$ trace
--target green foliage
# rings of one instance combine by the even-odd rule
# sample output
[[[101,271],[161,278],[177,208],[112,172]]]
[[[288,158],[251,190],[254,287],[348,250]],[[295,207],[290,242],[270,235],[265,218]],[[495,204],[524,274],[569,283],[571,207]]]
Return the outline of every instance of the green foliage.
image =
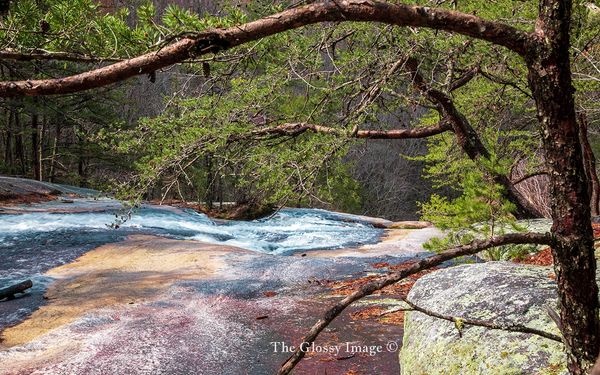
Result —
[[[460,57],[479,60],[483,70],[492,72],[504,80],[514,82],[511,86],[502,85],[485,79],[473,79],[467,87],[452,94],[454,100],[478,132],[492,156],[488,162],[481,160],[475,163],[460,152],[451,133],[430,138],[428,154],[418,159],[426,163],[425,176],[433,181],[437,187],[450,188],[457,192],[455,198],[433,195],[428,202],[421,204],[421,212],[424,219],[429,220],[447,232],[447,238],[431,241],[428,245],[429,249],[438,250],[465,243],[477,238],[523,230],[512,217],[514,207],[502,198],[500,188],[487,178],[485,174],[496,173],[509,175],[516,159],[527,163],[527,172],[539,170],[543,164],[539,154],[541,134],[538,134],[534,108],[523,78],[526,74],[523,64],[509,55],[502,55],[502,65],[493,61],[490,48],[476,46],[470,51]],[[591,123],[592,132],[598,119],[595,110],[599,82],[597,78],[596,47],[600,24],[597,8],[590,7],[590,3],[575,3],[573,29],[575,84],[581,112],[587,113]],[[532,247],[523,245],[497,248],[486,253],[490,259],[507,259],[521,256],[530,252]],[[431,111],[419,120],[424,125],[431,125],[440,120],[436,112]],[[526,18],[536,14],[532,9]],[[487,18],[497,18],[499,14],[491,15]],[[591,133],[592,144],[596,136]],[[476,52],[480,57],[471,54]]]
[[[295,118],[307,103],[294,96],[294,90],[264,77],[255,79],[251,81],[240,77],[229,81],[227,91],[218,95],[205,95],[195,98],[171,98],[166,111],[158,117],[141,119],[137,128],[115,132],[111,129],[100,133],[99,139],[108,150],[135,158],[136,184],[128,183],[121,188],[122,196],[131,199],[165,178],[170,179],[185,178],[200,189],[206,188],[206,175],[197,166],[204,156],[209,155],[218,163],[220,177],[243,192],[246,198],[266,204],[272,203],[305,205],[310,203],[325,204],[333,201],[340,208],[355,208],[359,200],[357,184],[349,177],[348,168],[332,156],[345,147],[345,140],[337,140],[330,136],[300,136],[285,140],[268,140],[252,139],[251,132],[256,128],[252,121],[255,112],[269,112],[273,110],[274,115]],[[273,90],[288,91],[289,95],[273,98]]]
[[[503,197],[503,187],[494,182],[492,176],[497,175],[509,175],[516,160],[527,161],[528,167],[535,171],[541,163],[535,151],[540,145],[535,126],[534,109],[525,92],[515,87],[510,88],[482,79],[474,79],[469,83],[468,88],[453,93],[454,100],[472,125],[477,131],[490,155],[489,159],[481,158],[475,161],[468,158],[458,146],[452,132],[432,137],[428,141],[428,154],[414,159],[425,162],[424,176],[432,181],[436,187],[450,189],[455,192],[448,197],[434,194],[429,201],[420,204],[422,218],[431,222],[447,232],[447,237],[433,240],[426,246],[431,250],[440,250],[453,246],[469,242],[476,238],[488,237],[503,234],[507,231],[521,231],[513,215],[515,207]],[[487,256],[492,259],[506,259],[521,255],[530,249],[522,246],[511,246],[488,251]],[[432,125],[440,121],[437,112],[431,111],[420,119],[421,125]]]
[[[503,200],[501,193],[502,187],[492,183],[486,183],[480,171],[474,170],[464,174],[459,186],[461,193],[457,198],[451,199],[434,194],[429,201],[420,205],[423,219],[433,222],[438,227],[446,232],[446,237],[433,239],[424,245],[426,249],[433,251],[443,250],[454,246],[468,243],[477,238],[484,238],[504,234],[508,231],[518,231],[523,230],[518,225],[511,213],[515,209],[512,204]],[[524,250],[528,253],[528,249],[512,246],[507,246],[487,251],[487,256],[495,260],[512,258],[521,255]]]
[[[361,189],[349,176],[348,168],[340,160],[351,141],[329,136],[306,134],[282,141],[269,139],[254,140],[233,144],[228,141],[256,130],[255,118],[265,118],[267,127],[286,122],[310,122],[336,125],[347,131],[357,126],[379,123],[383,112],[398,116],[397,109],[413,105],[414,99],[405,93],[402,73],[386,78],[386,84],[380,88],[386,100],[365,101],[356,95],[380,80],[387,68],[399,58],[398,50],[411,50],[414,55],[425,54],[422,68],[436,78],[440,77],[438,58],[449,55],[458,66],[482,65],[498,73],[514,74],[524,72],[519,60],[509,57],[498,63],[498,52],[477,41],[466,45],[463,37],[444,33],[446,38],[436,37],[437,31],[424,30],[414,33],[406,29],[359,23],[338,25],[325,33],[320,27],[309,27],[276,35],[250,46],[242,46],[233,53],[246,54],[233,72],[227,64],[211,63],[211,75],[217,77],[209,90],[202,89],[199,98],[170,98],[167,110],[161,116],[141,120],[136,128],[122,130],[118,135],[102,133],[100,138],[107,149],[135,160],[136,184],[129,183],[127,195],[146,190],[155,184],[164,184],[164,179],[183,178],[201,190],[207,189],[208,176],[200,165],[205,154],[218,161],[222,177],[240,189],[269,202],[322,203],[335,201],[345,207],[357,207]],[[511,107],[516,116],[531,116],[532,110],[523,92],[476,78],[464,89],[454,93],[456,102],[480,132],[495,158],[483,166],[466,159],[457,148],[451,134],[435,137],[429,144],[429,153],[421,159],[427,163],[426,174],[441,187],[450,186],[461,194],[457,199],[435,197],[422,206],[425,215],[441,226],[468,226],[476,222],[509,217],[512,207],[499,198],[498,187],[486,180],[485,170],[506,173],[515,154],[530,150],[533,144],[530,130],[498,129],[507,107]],[[110,30],[120,30],[117,40],[144,41],[147,49],[172,35],[199,31],[211,27],[226,27],[281,10],[270,2],[252,2],[244,9],[227,7],[223,17],[199,15],[172,5],[168,6],[158,23],[154,7],[145,4],[137,9],[137,25],[129,30],[119,27],[116,20],[99,22],[108,25],[95,31],[99,38],[105,38]],[[530,3],[501,1],[485,8],[483,17],[532,19],[536,9]],[[478,0],[459,3],[461,11],[482,11]],[[431,111],[421,118],[416,125],[425,126],[439,121]],[[186,68],[190,73],[201,70],[192,64]],[[532,24],[524,22],[516,26],[528,29]]]
[[[203,16],[170,4],[159,18],[155,7],[151,1],[144,1],[135,8],[135,23],[129,22],[130,14],[126,7],[108,13],[103,10],[96,0],[22,0],[14,3],[8,15],[0,21],[0,46],[4,49],[8,48],[25,51],[36,49],[65,52],[100,58],[126,58],[157,49],[179,35],[191,33],[217,27],[227,27],[247,21],[247,15],[236,7],[224,7],[225,15],[221,17],[207,15]],[[47,24],[47,30],[42,31],[39,24],[44,20]]]

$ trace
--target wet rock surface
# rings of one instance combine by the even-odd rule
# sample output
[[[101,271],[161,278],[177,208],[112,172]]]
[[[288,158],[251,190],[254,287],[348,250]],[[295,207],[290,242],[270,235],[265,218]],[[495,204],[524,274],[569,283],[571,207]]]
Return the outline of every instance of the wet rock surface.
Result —
[[[197,213],[166,206],[144,206],[117,229],[109,227],[122,208],[119,202],[106,198],[65,195],[70,198],[37,203],[25,202],[3,207],[0,213],[0,252],[5,260],[0,266],[0,286],[27,278],[33,279],[34,289],[14,300],[0,303],[0,374],[272,374],[290,354],[286,347],[294,346],[324,311],[344,295],[337,281],[366,279],[390,271],[381,265],[391,265],[425,256],[421,243],[440,233],[432,228],[383,230],[375,228],[368,218],[318,210],[283,210],[278,217],[254,222],[215,222]],[[370,297],[350,308],[322,333],[314,350],[310,350],[295,374],[397,374],[399,370],[396,351],[401,343],[403,314],[396,312],[399,302],[394,294],[387,293]]]
[[[520,324],[554,334],[559,335],[558,329],[547,313],[546,306],[557,311],[556,283],[552,267],[519,265],[506,262],[489,262],[480,264],[462,265],[440,270],[423,277],[414,285],[408,297],[411,302],[428,310],[447,316],[475,319],[504,324]],[[407,312],[405,319],[404,344],[400,356],[402,374],[485,374],[489,373],[516,374],[567,374],[565,367],[566,358],[563,352],[562,344],[536,335],[495,330],[467,325],[459,332],[454,323],[429,316],[419,312]]]
[[[90,189],[80,188],[64,185],[14,177],[0,176],[0,204],[7,206],[18,204],[27,204],[36,203],[61,199],[63,203],[68,203],[70,197],[95,197],[99,196],[99,192]],[[11,211],[4,207],[0,212],[6,212]]]
[[[54,279],[46,294],[48,300],[26,320],[4,331],[0,361],[0,374],[37,373],[42,374],[104,374],[108,373],[155,374],[264,374],[273,373],[289,354],[282,345],[297,345],[299,339],[336,298],[325,285],[326,280],[358,277],[378,271],[361,258],[343,257],[325,257],[303,258],[269,255],[236,248],[149,236],[133,236],[122,242],[105,245],[86,253],[74,262],[50,270],[45,274]],[[383,324],[377,320],[353,319],[353,313],[364,308],[358,305],[338,319],[322,336],[318,343],[318,347],[339,346],[338,353],[311,352],[296,373],[344,373],[351,370],[360,373],[396,374],[399,370],[396,351],[347,353],[346,345],[386,346],[389,340],[402,336],[402,326],[397,324]],[[371,298],[369,304],[387,306],[396,304],[388,295]],[[405,258],[397,257],[393,261],[400,262]]]

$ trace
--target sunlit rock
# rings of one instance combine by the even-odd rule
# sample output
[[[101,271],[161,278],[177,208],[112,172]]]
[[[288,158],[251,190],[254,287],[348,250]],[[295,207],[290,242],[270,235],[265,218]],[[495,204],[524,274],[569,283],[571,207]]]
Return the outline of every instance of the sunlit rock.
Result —
[[[455,323],[412,311],[406,313],[403,346],[400,357],[402,375],[426,374],[565,374],[566,358],[561,343],[536,335],[466,325],[459,331]],[[519,324],[560,336],[558,329],[547,312],[547,308],[557,310],[556,284],[552,267],[518,265],[506,262],[490,262],[479,264],[463,265],[440,270],[425,276],[417,281],[408,297],[409,301],[430,311],[447,316],[480,320],[507,325]]]

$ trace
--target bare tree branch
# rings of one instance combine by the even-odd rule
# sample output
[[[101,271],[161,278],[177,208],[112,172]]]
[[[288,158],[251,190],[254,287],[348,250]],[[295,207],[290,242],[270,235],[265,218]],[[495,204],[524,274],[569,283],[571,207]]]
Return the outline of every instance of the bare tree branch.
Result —
[[[450,125],[445,122],[439,122],[438,124],[426,127],[407,129],[379,130],[359,130],[354,133],[348,132],[344,130],[320,125],[305,123],[287,123],[274,127],[270,127],[259,129],[242,135],[231,137],[231,142],[250,137],[275,136],[296,136],[304,133],[308,131],[316,133],[328,134],[353,138],[370,139],[398,139],[421,138],[432,136],[451,130]]]
[[[476,66],[465,73],[463,75],[452,82],[451,83],[449,89],[450,92],[454,91],[462,87],[471,81],[480,71],[480,67]]]
[[[137,75],[148,74],[160,69],[186,60],[190,58],[227,49],[272,35],[311,24],[332,21],[365,21],[378,22],[401,26],[424,27],[458,33],[491,42],[505,47],[522,55],[528,52],[530,44],[540,42],[530,34],[505,24],[488,20],[469,14],[441,9],[400,4],[395,4],[366,0],[344,0],[319,2],[287,10],[255,21],[225,29],[212,29],[182,39],[157,51],[79,74],[67,77],[54,79],[4,82],[0,82],[0,96],[32,96],[70,93],[105,86]]]
[[[563,341],[561,337],[544,331],[518,324],[501,324],[482,320],[451,316],[437,313],[419,306],[411,302],[407,299],[403,299],[404,302],[414,310],[429,316],[456,323],[460,322],[467,325],[478,326],[493,329],[515,332],[525,333],[537,335],[548,339],[562,343]]]
[[[360,289],[349,295],[333,306],[312,326],[308,333],[302,340],[303,343],[313,343],[321,331],[326,327],[346,308],[352,303],[385,287],[393,284],[409,276],[419,272],[439,265],[449,260],[462,256],[472,255],[484,250],[494,247],[511,244],[540,244],[551,245],[553,241],[551,234],[529,233],[513,233],[494,237],[484,240],[476,240],[468,244],[459,246],[421,260],[404,269],[395,272],[362,286]],[[307,344],[299,345],[297,350],[286,360],[278,372],[277,375],[285,375],[289,374],[305,354],[300,348]]]
[[[449,121],[457,138],[457,142],[463,150],[471,159],[475,160],[480,157],[486,158],[490,157],[489,151],[484,146],[479,137],[466,118],[455,106],[451,97],[447,94],[430,86],[419,72],[419,64],[417,60],[411,56],[406,59],[406,65],[407,69],[411,75],[413,84],[421,93],[425,97],[437,106],[440,113],[440,117],[445,118]]]
[[[88,55],[70,52],[57,52],[40,49],[35,49],[22,51],[11,49],[6,49],[4,50],[0,50],[0,60],[29,61],[64,61],[80,63],[100,63],[121,62],[128,59],[125,57],[120,57],[114,58]],[[242,56],[234,55],[229,55],[220,57],[216,56],[200,59],[190,59],[183,61],[187,63],[218,62],[227,62],[239,60]]]
[[[511,87],[522,93],[525,97],[532,98],[532,94],[520,86],[515,82],[509,80],[493,74],[482,69],[478,72],[485,78],[492,82]]]
[[[21,51],[10,49],[0,50],[0,59],[6,60],[25,61],[50,60],[51,61],[64,61],[75,62],[90,63],[113,62],[119,62],[125,60],[118,58],[105,58],[74,53],[64,52],[56,52],[39,49],[35,49],[28,51]]]

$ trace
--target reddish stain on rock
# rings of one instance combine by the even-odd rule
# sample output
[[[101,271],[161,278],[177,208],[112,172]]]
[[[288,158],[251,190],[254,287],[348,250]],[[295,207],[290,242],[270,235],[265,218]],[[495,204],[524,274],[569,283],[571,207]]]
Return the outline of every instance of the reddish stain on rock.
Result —
[[[390,266],[388,262],[378,262],[376,263],[372,263],[371,266],[376,269],[386,268]]]
[[[543,266],[549,266],[553,264],[553,258],[550,247],[547,247],[542,250],[536,254],[526,257],[522,259],[516,259],[514,260],[516,263],[534,265]]]
[[[371,275],[365,277],[347,280],[335,281],[326,280],[321,282],[322,285],[325,285],[332,289],[332,295],[345,296],[351,294],[365,285],[383,276],[381,275]],[[405,298],[416,281],[421,277],[438,269],[436,266],[434,268],[422,271],[412,275],[396,283],[386,287],[379,291],[372,294],[374,295],[380,295],[393,296]],[[401,263],[403,264],[381,266],[381,268],[387,268],[392,271],[397,271],[405,269],[413,265],[413,262]]]

